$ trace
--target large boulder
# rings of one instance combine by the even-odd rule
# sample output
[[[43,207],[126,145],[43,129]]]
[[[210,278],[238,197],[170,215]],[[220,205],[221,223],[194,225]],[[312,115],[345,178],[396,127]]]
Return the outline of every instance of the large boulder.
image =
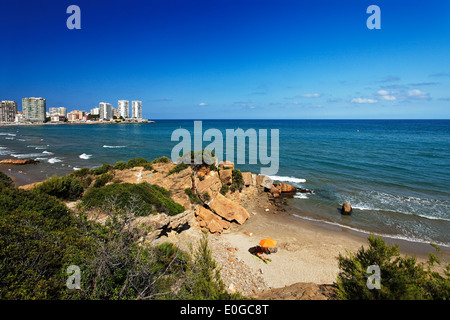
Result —
[[[296,193],[296,188],[293,186],[288,184],[282,183],[278,183],[277,185],[277,189],[279,189],[281,193]]]
[[[215,213],[228,221],[235,221],[239,223],[239,224],[243,224],[250,216],[246,209],[234,202],[228,199],[224,196],[222,194],[218,193],[214,199],[208,204],[209,208],[215,212]]]
[[[204,196],[206,194],[205,193],[209,195],[209,199],[213,199],[219,192],[222,186],[221,180],[220,180],[219,176],[216,171],[211,171],[202,181],[198,181],[196,187],[197,194],[199,195],[201,199],[206,200]]]
[[[250,172],[241,172],[245,187],[246,186],[250,186],[252,183],[252,173]]]
[[[344,215],[351,215],[352,211],[352,208],[350,204],[346,202],[344,202],[341,208],[341,214]]]
[[[224,184],[231,185],[232,183],[232,169],[223,169],[225,170],[220,170],[219,174],[220,178],[220,179],[223,185]]]
[[[234,163],[230,161],[221,161],[218,166],[218,167],[220,170],[227,169],[232,169],[233,171],[234,167]]]
[[[201,206],[199,206],[195,209],[196,219],[200,222],[200,226],[203,227],[207,228],[211,233],[221,233],[224,229],[228,229],[230,227],[230,223],[224,220],[220,217],[209,210]]]
[[[163,213],[155,215],[151,215],[144,217],[138,217],[135,222],[137,226],[138,225],[144,224],[152,227],[152,235],[157,237],[165,233],[172,231],[180,232],[184,230],[189,228],[192,223],[193,214],[191,210],[187,210],[175,216],[169,216]]]
[[[258,186],[259,185],[265,188],[270,190],[273,184],[273,180],[270,178],[266,176],[262,175],[258,175],[256,178],[256,182]]]

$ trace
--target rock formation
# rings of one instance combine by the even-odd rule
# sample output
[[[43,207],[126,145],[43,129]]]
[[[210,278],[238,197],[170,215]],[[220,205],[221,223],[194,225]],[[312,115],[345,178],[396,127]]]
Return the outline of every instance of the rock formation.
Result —
[[[224,196],[222,194],[218,193],[214,199],[208,203],[209,208],[211,209],[218,215],[230,222],[235,221],[239,223],[239,224],[243,224],[250,216],[246,209],[234,202],[228,199]]]
[[[344,215],[351,215],[352,211],[352,208],[350,204],[346,202],[344,202],[341,208],[341,214]]]
[[[39,161],[31,159],[4,159],[0,161],[0,164],[11,164],[22,165],[31,164],[35,164],[39,163]]]

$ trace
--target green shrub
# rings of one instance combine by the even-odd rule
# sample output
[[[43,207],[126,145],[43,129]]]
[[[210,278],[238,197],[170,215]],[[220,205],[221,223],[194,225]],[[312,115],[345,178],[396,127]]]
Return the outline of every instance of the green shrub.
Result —
[[[229,186],[225,184],[223,184],[220,190],[220,192],[223,196],[224,195],[229,191]]]
[[[184,170],[190,166],[188,164],[180,163],[181,164],[177,164],[173,169],[169,170],[168,174],[166,175],[168,176],[172,174],[177,173],[183,170]]]
[[[398,245],[388,246],[382,238],[371,235],[368,239],[369,241],[369,247],[367,250],[361,247],[356,254],[348,253],[349,257],[339,256],[339,267],[341,270],[337,279],[338,297],[342,299],[363,299],[400,300],[433,299],[446,300],[450,299],[450,264],[447,265],[445,277],[436,272],[432,271],[431,267],[435,262],[440,263],[435,254],[430,254],[427,269],[424,264],[416,264],[416,257],[401,257]],[[367,268],[372,265],[379,266],[381,278],[380,285],[381,289],[368,289],[367,284],[368,277],[372,274],[367,274]]]
[[[207,300],[211,300],[215,299],[222,300],[243,299],[244,297],[239,293],[230,294],[225,290],[225,286],[220,276],[220,273],[215,260],[213,259],[211,250],[208,244],[208,237],[205,232],[200,240],[198,248],[194,254],[194,258],[187,271],[188,279],[182,289],[181,296],[184,299]]]
[[[195,204],[201,204],[202,202],[196,194],[189,188],[187,188],[184,190],[187,195],[188,195],[190,202],[190,203]]]
[[[82,168],[80,169],[75,171],[70,174],[71,175],[77,177],[84,177],[90,173],[90,169],[88,168]]]
[[[198,171],[201,167],[206,166],[210,166],[210,165],[215,163],[217,159],[214,152],[210,150],[201,150],[196,152],[192,151],[184,154],[180,157],[177,159],[177,163],[181,163],[188,164],[192,166],[193,170]],[[201,163],[195,163],[196,158],[201,159]]]
[[[79,179],[70,175],[61,177],[57,177],[56,175],[39,184],[34,188],[37,192],[44,193],[53,196],[63,200],[75,200],[81,197],[84,190],[82,183]]]
[[[169,215],[175,215],[185,211],[184,207],[170,199],[170,191],[156,185],[151,185],[145,182],[138,184],[122,183],[116,184],[112,184],[98,188],[92,188],[88,190],[82,199],[84,205],[88,208],[94,207],[101,208],[107,199],[116,199],[114,204],[116,208],[126,208],[133,204],[135,205],[136,209],[135,215],[141,216],[159,212],[163,212]]]
[[[211,200],[211,198],[209,194],[210,193],[204,192],[206,193],[203,193],[202,197],[205,202],[207,202]]]
[[[100,175],[106,173],[111,169],[114,167],[109,164],[103,164],[101,167],[91,170],[91,173],[95,175]]]
[[[151,162],[152,164],[161,163],[167,163],[171,162],[169,158],[164,156],[162,157],[155,159]]]
[[[244,181],[241,173],[240,170],[234,169],[232,171],[232,183],[230,187],[230,189],[232,192],[237,191],[235,190],[241,191],[244,185]]]
[[[123,170],[127,168],[127,164],[126,163],[122,161],[118,161],[114,166],[114,169],[121,170]]]
[[[94,183],[93,187],[101,187],[105,185],[105,184],[113,179],[114,175],[110,173],[105,173],[96,178],[96,179]]]
[[[7,175],[2,172],[0,172],[0,188],[7,187],[13,187],[14,185],[13,180]]]

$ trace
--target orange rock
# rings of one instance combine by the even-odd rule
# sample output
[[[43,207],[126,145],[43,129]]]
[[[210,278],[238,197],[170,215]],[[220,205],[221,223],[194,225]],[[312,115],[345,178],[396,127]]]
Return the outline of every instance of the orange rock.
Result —
[[[209,203],[209,208],[213,210],[217,214],[223,218],[229,221],[236,221],[240,224],[243,224],[250,216],[246,209],[234,202],[226,198],[222,194],[218,193],[214,199]]]

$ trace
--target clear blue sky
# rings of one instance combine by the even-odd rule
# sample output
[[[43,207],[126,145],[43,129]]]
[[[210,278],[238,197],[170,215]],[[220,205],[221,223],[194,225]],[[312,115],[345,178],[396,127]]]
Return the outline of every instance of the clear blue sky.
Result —
[[[62,106],[72,109],[88,110],[104,100],[116,107],[118,99],[143,100],[143,116],[152,119],[269,118],[365,118],[450,118],[450,0],[413,1],[381,0],[328,1],[246,0],[184,0],[106,1],[100,0],[42,1],[1,0],[0,5],[0,44],[0,99],[17,100],[20,109],[22,97],[37,96],[47,98],[47,107]],[[67,6],[77,4],[81,10],[81,30],[69,30],[66,26]],[[381,30],[368,30],[366,8],[373,3],[381,8]]]

